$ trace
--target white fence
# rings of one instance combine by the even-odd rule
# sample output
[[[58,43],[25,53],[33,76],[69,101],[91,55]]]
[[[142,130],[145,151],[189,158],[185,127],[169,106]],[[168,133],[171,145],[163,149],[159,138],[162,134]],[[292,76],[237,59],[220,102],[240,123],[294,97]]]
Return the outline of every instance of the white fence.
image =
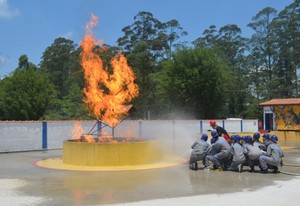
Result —
[[[49,121],[45,122],[37,121],[0,121],[0,152],[24,151],[50,149],[61,149],[64,141],[72,138],[72,132],[76,121]],[[184,147],[190,148],[190,146],[197,136],[210,130],[209,120],[125,120],[118,125],[114,130],[114,137],[125,136],[141,136],[145,138],[154,138],[160,140],[165,141],[169,147],[174,147],[174,145],[180,145]],[[229,132],[254,132],[258,131],[258,120],[216,120],[218,125],[222,126]],[[99,126],[96,121],[82,121],[80,124],[87,134],[98,130]],[[103,131],[112,134],[112,129],[103,125],[100,126]]]

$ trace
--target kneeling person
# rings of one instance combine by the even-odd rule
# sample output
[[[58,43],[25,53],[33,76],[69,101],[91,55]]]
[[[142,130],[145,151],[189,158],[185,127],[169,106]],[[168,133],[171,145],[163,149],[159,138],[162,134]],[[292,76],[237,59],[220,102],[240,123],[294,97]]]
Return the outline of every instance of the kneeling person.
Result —
[[[244,154],[244,150],[241,144],[240,143],[241,137],[238,135],[233,135],[231,138],[232,143],[231,146],[233,150],[233,157],[232,162],[230,166],[229,170],[241,172],[242,170],[242,165],[245,163],[246,159]]]
[[[259,161],[260,159],[261,171],[263,173],[267,173],[268,171],[268,166],[273,169],[273,173],[277,173],[278,171],[278,165],[280,165],[284,154],[282,150],[277,144],[278,138],[276,135],[272,135],[270,138],[270,139],[269,143],[267,147],[267,151],[260,156]]]
[[[212,139],[213,137],[216,141],[214,144],[214,155],[207,155],[206,158],[206,167],[208,167],[209,163],[209,161],[213,162],[214,166],[215,169],[221,171],[224,169],[221,165],[227,162],[231,157],[232,151],[231,147],[224,137],[218,135],[218,134],[214,129],[211,133]]]
[[[189,168],[193,170],[198,170],[198,166],[197,162],[202,160],[204,166],[204,160],[207,148],[209,147],[209,144],[207,142],[208,137],[206,134],[202,134],[201,139],[194,142],[191,147],[194,150],[192,150],[189,162]]]

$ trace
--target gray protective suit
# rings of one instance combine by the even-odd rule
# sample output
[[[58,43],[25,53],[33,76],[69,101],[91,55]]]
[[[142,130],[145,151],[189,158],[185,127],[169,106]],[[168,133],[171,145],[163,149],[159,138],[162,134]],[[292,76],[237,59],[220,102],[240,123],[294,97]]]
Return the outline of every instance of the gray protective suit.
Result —
[[[254,142],[252,146],[252,144],[245,143],[244,146],[244,152],[247,156],[249,160],[258,160],[261,155],[262,155],[262,151],[259,146],[261,145],[260,143],[256,142]]]
[[[262,154],[262,150],[260,146],[263,144],[259,142],[255,142],[252,144],[246,143],[243,145],[244,149],[244,153],[246,157],[246,161],[248,161],[249,166],[254,168],[255,165],[259,165],[259,158]]]
[[[202,140],[198,140],[193,143],[191,147],[194,150],[192,150],[189,162],[190,164],[195,163],[198,161],[202,160],[203,162],[206,153],[205,153],[207,149],[209,146],[209,144],[205,141],[201,139]]]
[[[270,140],[270,144],[267,147],[267,152],[260,156],[259,161],[260,159],[260,164],[263,170],[267,170],[268,169],[268,165],[276,166],[280,165],[282,159],[284,155],[284,154],[281,148],[275,143],[271,141]]]
[[[244,149],[240,143],[236,142],[231,145],[231,146],[233,150],[233,157],[232,162],[229,169],[232,170],[236,170],[238,165],[243,164],[245,163],[246,159],[244,153]]]
[[[213,145],[213,152],[214,150],[215,154],[210,154],[206,156],[205,165],[208,166],[210,160],[211,161],[212,161],[214,165],[215,168],[222,168],[220,164],[224,163],[229,160],[232,154],[232,149],[228,142],[226,141],[224,137],[220,136],[219,136],[217,140]]]
[[[267,151],[267,148],[270,143],[271,145],[271,141],[267,139],[265,139],[262,144],[261,146],[260,146],[263,151]]]
[[[210,145],[209,146],[206,151],[206,155],[204,161],[204,163],[205,167],[209,167],[209,161],[212,161],[214,155],[217,154],[217,153],[214,143]]]

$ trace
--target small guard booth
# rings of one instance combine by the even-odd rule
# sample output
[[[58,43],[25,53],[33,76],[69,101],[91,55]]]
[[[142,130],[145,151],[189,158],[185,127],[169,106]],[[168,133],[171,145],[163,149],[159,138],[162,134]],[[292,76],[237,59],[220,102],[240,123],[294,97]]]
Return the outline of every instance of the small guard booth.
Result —
[[[258,104],[263,107],[263,129],[266,130],[290,131],[300,131],[300,98],[289,98],[285,99],[274,99]]]

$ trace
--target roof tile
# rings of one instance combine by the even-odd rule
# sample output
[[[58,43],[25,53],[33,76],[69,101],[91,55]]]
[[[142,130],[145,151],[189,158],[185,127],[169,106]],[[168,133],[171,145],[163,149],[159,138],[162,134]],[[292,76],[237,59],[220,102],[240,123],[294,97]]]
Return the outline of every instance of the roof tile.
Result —
[[[263,102],[258,105],[263,106],[268,106],[283,105],[300,105],[300,98],[289,98],[285,99],[274,99],[264,102]]]

